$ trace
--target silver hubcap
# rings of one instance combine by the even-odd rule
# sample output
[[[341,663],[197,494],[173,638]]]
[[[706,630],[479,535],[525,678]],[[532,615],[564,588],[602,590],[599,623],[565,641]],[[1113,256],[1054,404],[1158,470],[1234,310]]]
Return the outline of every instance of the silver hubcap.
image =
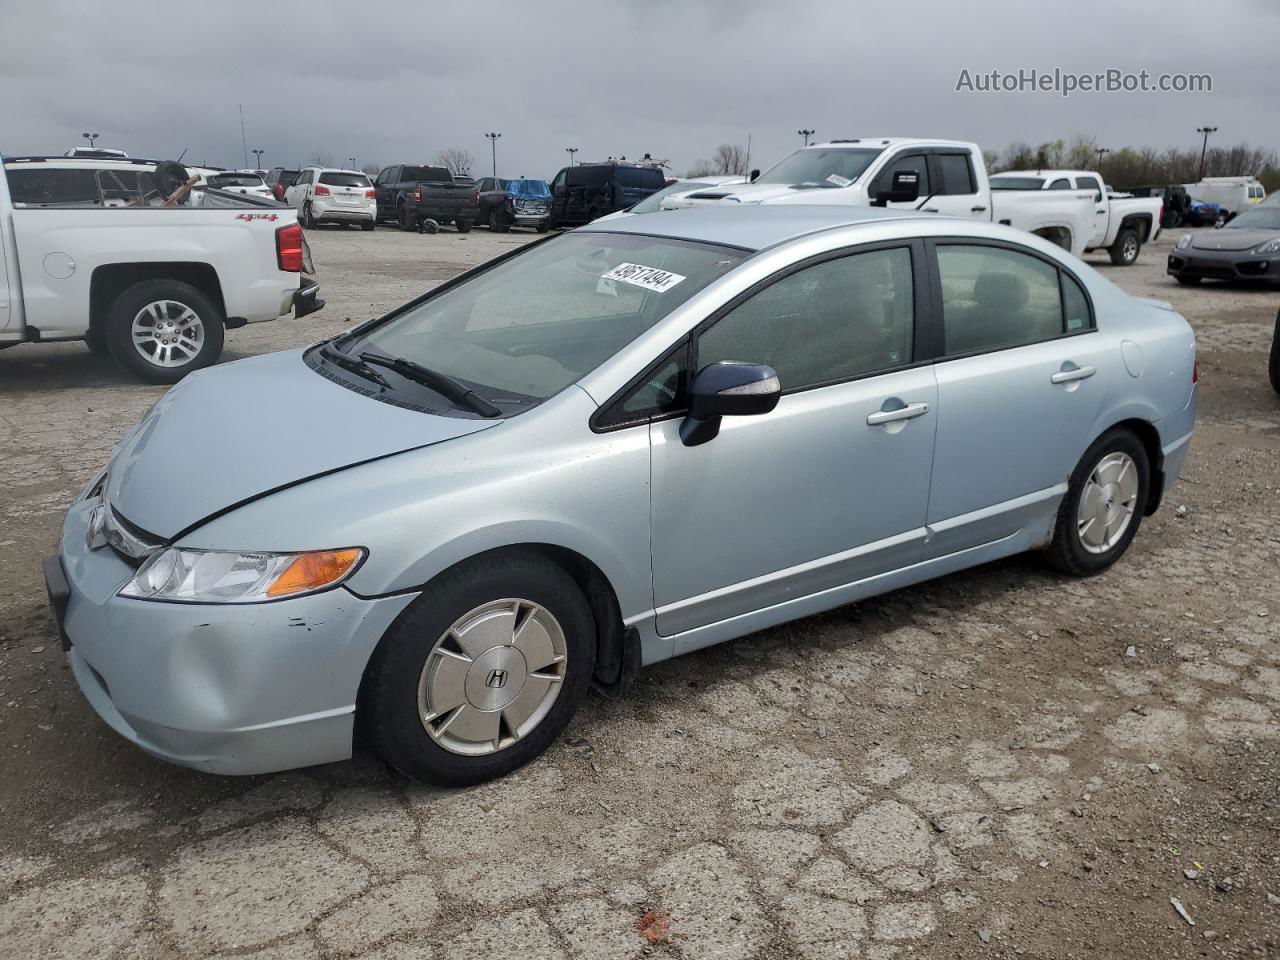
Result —
[[[161,300],[147,304],[136,314],[131,326],[132,341],[137,352],[150,363],[162,367],[177,367],[193,362],[205,342],[205,333],[201,319],[195,311],[185,304],[169,300]]]
[[[1139,486],[1137,465],[1126,453],[1114,452],[1104,457],[1095,467],[1085,485],[1079,504],[1077,523],[1081,543],[1088,552],[1096,554],[1105,553],[1117,544],[1131,523],[1135,512]]]
[[[1138,244],[1135,238],[1130,237],[1124,242],[1122,251],[1125,259],[1130,260],[1136,258],[1138,251]]]
[[[427,658],[418,683],[418,711],[424,728],[437,744],[451,752],[471,756],[495,753],[528,735],[546,717],[562,688],[567,661],[565,636],[557,620],[542,606],[523,599],[504,599],[480,606],[461,617],[436,641]]]

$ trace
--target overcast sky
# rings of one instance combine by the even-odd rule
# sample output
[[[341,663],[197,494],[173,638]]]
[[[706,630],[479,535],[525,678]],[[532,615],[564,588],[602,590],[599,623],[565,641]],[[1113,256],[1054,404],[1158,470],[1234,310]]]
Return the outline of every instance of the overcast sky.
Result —
[[[1086,134],[1107,146],[1198,144],[1196,126],[1219,126],[1215,142],[1280,147],[1280,90],[1276,70],[1280,0],[1079,0],[1035,5],[1017,0],[880,0],[533,0],[472,3],[419,0],[179,3],[136,0],[57,2],[5,0],[0,5],[0,151],[9,154],[63,152],[86,131],[101,133],[99,144],[142,155],[240,167],[244,162],[237,104],[243,104],[248,148],[264,148],[264,166],[305,164],[322,154],[361,165],[430,160],[445,146],[473,153],[478,176],[492,169],[486,131],[496,131],[499,174],[550,178],[576,145],[579,161],[652,152],[681,173],[721,142],[752,143],[752,166],[766,167],[799,145],[798,128],[816,128],[819,137],[936,136],[976,141],[988,148]],[[984,94],[954,91],[959,74],[1056,68],[1081,73],[1104,70],[1209,73],[1213,93]]]

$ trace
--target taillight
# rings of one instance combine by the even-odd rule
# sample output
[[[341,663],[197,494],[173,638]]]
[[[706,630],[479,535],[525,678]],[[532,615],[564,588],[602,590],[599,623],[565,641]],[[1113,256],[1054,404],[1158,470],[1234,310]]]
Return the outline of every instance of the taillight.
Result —
[[[317,185],[314,189],[314,195],[319,196],[328,196],[332,194],[329,188],[323,185]]]
[[[276,229],[276,243],[278,267],[281,271],[292,272],[301,272],[303,268],[303,229],[297,224],[292,224]]]
[[[276,183],[273,188],[273,191],[277,199],[282,199],[285,191],[284,186],[280,183]]]
[[[376,191],[373,189],[369,189],[365,191],[365,197],[369,199],[376,199]]]
[[[415,203],[420,203],[422,198],[422,191],[420,186],[415,186],[413,189],[413,199]]]

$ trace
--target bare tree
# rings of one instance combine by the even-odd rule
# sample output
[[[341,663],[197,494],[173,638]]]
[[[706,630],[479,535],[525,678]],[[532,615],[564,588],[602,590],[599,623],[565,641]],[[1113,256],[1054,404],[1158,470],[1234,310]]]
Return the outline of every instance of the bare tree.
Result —
[[[688,176],[732,175],[741,176],[746,174],[747,155],[744,146],[733,144],[720,144],[710,160],[699,160],[689,171]]]
[[[454,147],[450,147],[437,154],[435,161],[439,165],[447,167],[454,176],[469,175],[471,169],[475,162],[474,156],[467,150]]]
[[[335,166],[335,159],[331,152],[317,150],[312,153],[310,161],[310,165],[322,167],[331,167]]]

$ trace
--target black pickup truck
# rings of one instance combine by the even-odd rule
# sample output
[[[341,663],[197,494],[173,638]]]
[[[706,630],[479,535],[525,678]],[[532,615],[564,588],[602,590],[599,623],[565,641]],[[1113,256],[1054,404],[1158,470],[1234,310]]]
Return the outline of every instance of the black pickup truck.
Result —
[[[423,220],[432,220],[442,225],[453,222],[461,233],[469,232],[479,215],[479,204],[474,184],[456,183],[446,167],[423,165],[392,165],[382,169],[374,180],[377,206],[377,220],[381,222],[395,221],[404,230],[417,230]]]

